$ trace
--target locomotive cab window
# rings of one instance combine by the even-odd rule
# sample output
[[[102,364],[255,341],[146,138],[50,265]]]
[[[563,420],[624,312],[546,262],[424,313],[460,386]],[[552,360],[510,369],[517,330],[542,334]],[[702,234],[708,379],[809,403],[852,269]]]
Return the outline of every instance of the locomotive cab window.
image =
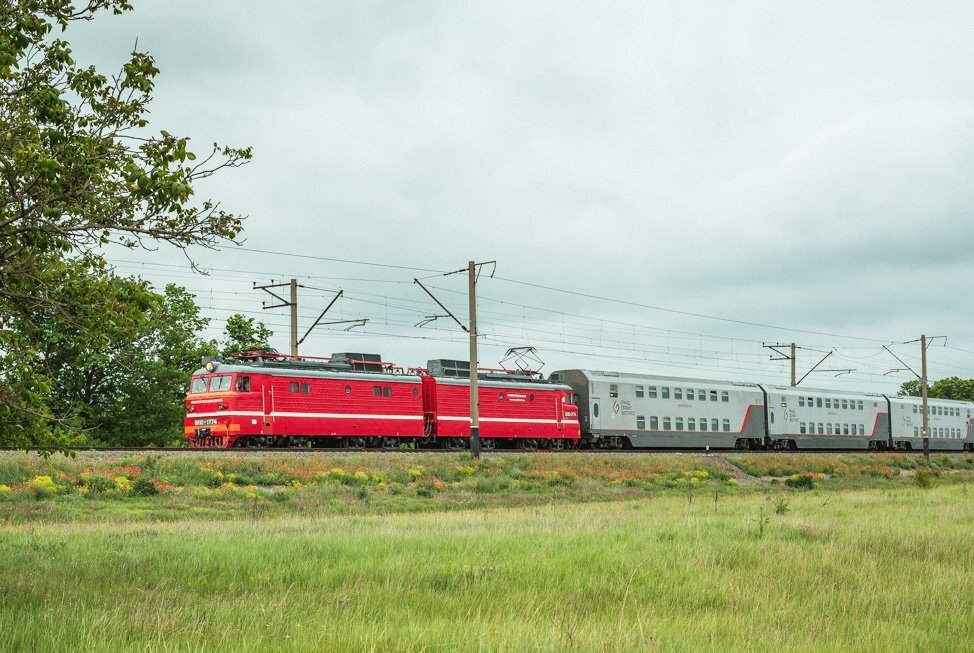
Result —
[[[210,391],[213,392],[226,391],[231,389],[231,376],[226,375],[224,376],[219,376],[211,378],[210,387]]]
[[[236,386],[236,390],[242,392],[249,392],[251,389],[250,380],[250,376],[241,376],[237,378]]]
[[[208,379],[204,377],[194,377],[191,382],[190,391],[191,394],[194,394],[206,392],[208,384]]]

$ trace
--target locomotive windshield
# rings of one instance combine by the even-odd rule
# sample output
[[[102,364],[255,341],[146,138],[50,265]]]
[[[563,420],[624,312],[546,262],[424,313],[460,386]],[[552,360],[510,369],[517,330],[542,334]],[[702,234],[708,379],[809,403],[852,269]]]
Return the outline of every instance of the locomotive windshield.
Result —
[[[210,388],[210,392],[226,391],[231,389],[231,376],[227,375],[222,376],[211,377]]]
[[[228,375],[208,377],[194,377],[191,382],[190,393],[195,394],[208,392],[217,392],[230,390],[232,377]]]

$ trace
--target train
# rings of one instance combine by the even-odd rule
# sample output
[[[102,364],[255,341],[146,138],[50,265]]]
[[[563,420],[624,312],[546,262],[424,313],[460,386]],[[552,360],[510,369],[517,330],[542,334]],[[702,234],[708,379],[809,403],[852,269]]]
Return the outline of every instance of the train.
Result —
[[[427,368],[401,369],[373,354],[339,353],[325,359],[295,358],[271,352],[244,352],[225,362],[215,358],[204,359],[204,366],[193,374],[186,400],[185,434],[193,447],[375,447],[390,448],[435,446],[450,449],[466,449],[471,436],[469,363],[444,359],[429,361]],[[478,370],[479,437],[482,449],[504,448],[561,450],[578,447],[581,439],[579,416],[569,386],[540,378],[539,374],[501,370]]]
[[[479,433],[482,449],[659,449],[920,450],[924,441],[922,400],[915,397],[583,369],[553,371],[546,379],[534,371],[478,370]],[[401,369],[375,354],[337,353],[328,358],[293,357],[266,351],[238,353],[226,361],[210,356],[192,376],[186,400],[185,436],[193,447],[296,447],[381,448],[428,447],[459,449],[469,448],[471,432],[469,362],[444,359],[429,360],[426,368]],[[928,447],[934,451],[974,450],[974,402],[928,399]]]

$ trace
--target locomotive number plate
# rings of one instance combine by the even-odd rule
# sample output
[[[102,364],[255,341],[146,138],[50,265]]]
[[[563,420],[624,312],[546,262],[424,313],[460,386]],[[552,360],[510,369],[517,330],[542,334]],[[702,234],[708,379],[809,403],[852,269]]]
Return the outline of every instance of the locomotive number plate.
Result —
[[[217,425],[217,418],[206,418],[204,419],[195,419],[195,426],[212,425]]]

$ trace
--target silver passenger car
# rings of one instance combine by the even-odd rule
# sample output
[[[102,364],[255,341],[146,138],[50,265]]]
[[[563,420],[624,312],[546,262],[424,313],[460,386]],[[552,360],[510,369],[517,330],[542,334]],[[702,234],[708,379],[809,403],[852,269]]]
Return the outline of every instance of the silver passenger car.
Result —
[[[971,420],[973,405],[968,402],[939,399],[928,399],[929,417],[928,422],[930,448],[936,450],[957,450],[970,449],[974,439],[974,427]],[[923,417],[922,408],[922,400],[918,397],[889,397],[890,409],[892,446],[897,449],[922,449],[922,430]]]
[[[566,383],[572,387],[579,410],[583,436],[596,446],[607,447],[736,448],[762,445],[765,435],[765,421],[763,391],[755,384],[588,370],[563,370],[550,374],[551,380]]]

